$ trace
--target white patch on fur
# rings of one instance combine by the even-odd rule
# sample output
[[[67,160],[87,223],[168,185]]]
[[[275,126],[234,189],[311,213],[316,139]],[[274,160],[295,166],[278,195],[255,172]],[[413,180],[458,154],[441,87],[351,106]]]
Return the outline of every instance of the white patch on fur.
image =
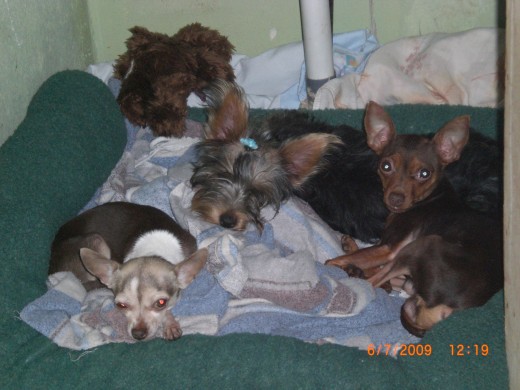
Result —
[[[124,262],[134,258],[141,257],[158,256],[163,258],[173,264],[177,264],[184,260],[184,256],[180,242],[172,233],[164,230],[152,230],[139,237],[130,251],[125,257]]]
[[[132,60],[130,64],[130,66],[126,74],[125,73],[124,79],[125,79],[132,73],[134,66],[134,60]]]
[[[139,287],[139,278],[137,277],[133,277],[130,282],[130,291],[136,298]]]

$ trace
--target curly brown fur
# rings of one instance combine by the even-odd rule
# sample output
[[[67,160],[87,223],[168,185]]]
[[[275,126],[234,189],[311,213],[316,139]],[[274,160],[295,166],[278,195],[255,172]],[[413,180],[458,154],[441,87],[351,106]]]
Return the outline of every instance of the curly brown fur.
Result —
[[[122,112],[132,123],[142,126],[149,126],[156,136],[182,136],[187,112],[187,98],[192,92],[201,93],[214,79],[234,80],[233,68],[229,65],[234,48],[227,38],[215,31],[196,23],[184,27],[171,37],[165,34],[151,32],[145,28],[137,26],[129,30],[132,34],[126,43],[127,51],[119,57],[114,66],[114,76],[122,81],[118,101]]]

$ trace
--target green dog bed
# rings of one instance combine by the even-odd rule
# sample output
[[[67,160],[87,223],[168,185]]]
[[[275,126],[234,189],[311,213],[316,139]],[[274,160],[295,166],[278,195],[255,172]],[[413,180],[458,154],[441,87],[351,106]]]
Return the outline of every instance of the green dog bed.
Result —
[[[126,141],[125,125],[113,96],[102,82],[86,73],[78,71],[64,71],[53,76],[43,84],[32,100],[25,119],[0,150],[0,256],[2,262],[0,306],[3,314],[0,324],[1,375],[0,389],[105,388],[266,388],[301,389],[328,388],[493,389],[508,388],[508,378],[504,340],[504,316],[503,293],[499,292],[484,306],[457,313],[433,328],[418,345],[404,345],[398,358],[386,356],[385,346],[367,351],[332,344],[316,345],[285,337],[251,334],[234,334],[221,337],[190,335],[172,343],[160,339],[134,344],[109,344],[82,353],[59,347],[20,320],[19,313],[24,306],[44,293],[50,244],[59,225],[78,213],[108,176],[123,152]],[[388,108],[399,129],[406,132],[431,132],[456,115],[471,114],[473,126],[491,136],[497,137],[502,127],[502,112],[492,109],[462,107],[402,105]],[[332,123],[346,123],[360,128],[362,111],[320,111],[317,116]],[[190,110],[191,118],[202,121],[204,116],[201,110]],[[254,110],[252,115],[266,115],[264,110]]]

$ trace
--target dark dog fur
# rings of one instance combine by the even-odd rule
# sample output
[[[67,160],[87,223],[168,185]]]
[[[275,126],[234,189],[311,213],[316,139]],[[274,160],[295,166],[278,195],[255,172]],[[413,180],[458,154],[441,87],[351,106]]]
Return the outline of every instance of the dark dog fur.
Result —
[[[114,76],[121,80],[121,89],[117,99],[122,112],[132,123],[142,126],[150,126],[156,136],[182,136],[187,112],[187,97],[193,92],[200,94],[209,83],[217,79],[234,80],[234,73],[230,63],[234,47],[227,39],[216,31],[196,23],[185,26],[172,36],[148,31],[146,28],[137,26],[130,29],[131,37],[126,41],[127,51],[118,58],[114,66]]]
[[[365,133],[345,125],[333,126],[313,118],[311,114],[299,111],[286,111],[269,117],[264,125],[266,134],[278,142],[315,132],[332,134],[342,139],[342,144],[335,148],[329,150],[326,156],[326,168],[311,177],[296,190],[296,194],[308,202],[324,221],[336,230],[366,242],[373,242],[381,237],[389,211],[384,205],[381,184],[376,170],[379,159],[367,145]],[[447,166],[444,173],[456,192],[467,205],[490,216],[500,216],[502,200],[502,161],[500,145],[495,141],[471,129],[469,140],[459,160]],[[430,139],[434,134],[428,134]]]
[[[264,127],[263,134],[279,144],[289,139],[312,133],[325,133],[337,136],[343,142],[327,152],[324,168],[304,182],[300,187],[294,189],[296,194],[310,204],[320,217],[334,229],[365,241],[370,241],[380,237],[388,212],[382,201],[382,191],[379,178],[375,172],[378,164],[377,156],[367,147],[365,135],[360,131],[346,125],[333,126],[316,120],[309,114],[301,111],[286,111],[267,118],[266,122],[260,125]]]
[[[217,82],[207,92],[209,117],[203,141],[197,146],[197,157],[191,182],[195,190],[192,208],[208,221],[229,228],[243,230],[249,221],[262,226],[261,210],[268,205],[278,208],[293,192],[308,202],[326,223],[338,231],[368,242],[374,242],[381,237],[388,211],[383,202],[381,184],[376,172],[378,158],[367,145],[364,133],[346,125],[334,126],[316,120],[308,113],[293,110],[280,112],[265,119],[249,119],[247,102],[240,88],[233,83]],[[496,142],[472,130],[470,140],[459,160],[447,167],[445,174],[467,205],[491,215],[499,215],[501,211],[501,149]],[[259,148],[253,150],[240,142],[241,138],[253,139]]]
[[[383,202],[390,212],[380,243],[374,246],[358,250],[354,248],[347,254],[326,262],[351,272],[352,267],[361,269],[375,287],[398,277],[411,277],[412,284],[404,287],[412,295],[402,307],[402,324],[413,334],[421,336],[436,323],[450,315],[454,311],[484,304],[491,296],[501,288],[503,280],[501,218],[493,218],[471,208],[460,200],[444,173],[447,167],[458,159],[469,138],[469,116],[456,117],[440,129],[432,139],[415,135],[397,135],[392,121],[381,107],[370,102],[365,119],[368,146],[379,156],[378,174],[383,184]]]
[[[260,211],[269,205],[277,211],[283,202],[291,196],[293,191],[319,170],[325,151],[339,144],[339,139],[331,134],[307,134],[280,142],[274,142],[263,134],[262,129],[248,127],[248,106],[242,90],[237,85],[222,81],[217,83],[207,92],[209,116],[204,138],[196,147],[197,156],[191,181],[195,192],[192,202],[192,210],[209,222],[236,230],[244,230],[248,223],[252,222],[261,230],[265,221]]]
[[[197,250],[196,242],[194,237],[175,223],[167,214],[153,207],[123,202],[111,202],[88,210],[64,224],[57,232],[52,244],[48,275],[62,271],[69,271],[75,274],[88,290],[104,287],[101,282],[86,270],[80,258],[79,249],[83,247],[95,249],[100,245],[94,241],[101,236],[110,250],[110,257],[116,261],[122,263],[125,257],[130,251],[137,238],[152,229],[168,231],[178,237],[183,243],[182,250],[186,258]]]

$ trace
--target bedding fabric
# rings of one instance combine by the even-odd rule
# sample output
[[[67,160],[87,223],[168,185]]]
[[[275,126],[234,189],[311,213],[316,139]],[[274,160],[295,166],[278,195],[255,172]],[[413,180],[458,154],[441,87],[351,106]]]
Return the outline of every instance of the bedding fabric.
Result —
[[[74,351],[60,347],[20,320],[20,309],[47,292],[45,283],[50,241],[59,226],[78,212],[106,179],[123,153],[126,139],[125,127],[114,98],[102,82],[84,72],[67,71],[56,74],[44,83],[31,102],[26,118],[13,135],[0,149],[0,253],[2,261],[0,306],[3,315],[0,321],[0,388],[147,388],[151,387],[218,388],[394,388],[507,388],[508,377],[504,345],[503,292],[498,293],[484,306],[455,314],[438,325],[419,344],[431,347],[431,354],[419,354],[417,349],[403,349],[405,356],[390,358],[371,349],[366,351],[335,344],[306,343],[293,337],[238,333],[216,336],[197,334],[188,335],[173,343],[158,339],[140,343],[111,343],[85,351]],[[499,110],[456,106],[396,106],[387,108],[402,132],[431,131],[454,115],[471,114],[473,126],[495,137],[503,119]],[[347,123],[360,128],[362,110],[316,111],[319,117],[333,123]],[[453,356],[453,346],[462,345],[472,348],[476,344],[489,346],[487,356],[471,354]],[[203,120],[203,112],[193,109],[190,114],[192,119]],[[265,111],[255,111],[251,115],[266,115]]]
[[[482,107],[499,107],[503,102],[504,80],[504,62],[503,31],[495,28],[479,28],[457,33],[434,33],[421,36],[401,39],[382,46],[371,55],[363,71],[358,73],[353,73],[331,80],[317,91],[313,107],[315,109],[340,108],[363,108],[371,99],[382,105],[404,104],[458,104]]]
[[[196,333],[215,335],[242,332],[290,336],[311,342],[332,342],[366,349],[371,344],[416,342],[417,338],[410,335],[401,326],[399,316],[403,298],[389,296],[380,289],[374,290],[366,281],[349,278],[339,269],[322,265],[326,260],[341,255],[340,236],[323,223],[305,203],[295,198],[285,202],[277,214],[271,209],[264,210],[266,223],[261,235],[253,224],[244,233],[237,233],[202,221],[189,210],[193,193],[189,183],[194,155],[194,146],[200,139],[202,124],[188,120],[186,133],[192,136],[180,138],[153,137],[152,132],[127,123],[129,142],[122,158],[86,208],[111,201],[126,201],[149,205],[162,209],[196,237],[200,247],[208,247],[210,254],[206,268],[182,294],[172,313],[178,318],[185,335]],[[22,310],[21,318],[60,345],[75,349],[88,349],[113,341],[134,342],[126,333],[124,322],[106,291],[96,290],[87,294],[74,276],[61,273],[48,278],[49,291]],[[116,79],[112,85],[120,85]]]

